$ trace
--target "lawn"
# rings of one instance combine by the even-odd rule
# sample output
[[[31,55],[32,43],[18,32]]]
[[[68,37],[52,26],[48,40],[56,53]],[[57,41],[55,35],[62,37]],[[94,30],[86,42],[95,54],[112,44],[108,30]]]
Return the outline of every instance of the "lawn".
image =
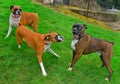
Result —
[[[86,23],[86,21],[75,18],[68,15],[65,15],[43,6],[39,4],[35,4],[30,0],[23,0],[25,1],[20,0],[16,1],[17,0],[0,0],[0,84],[120,84],[119,76],[120,74],[120,56],[119,52],[120,48],[120,33],[116,31],[109,30],[97,25],[93,24]],[[21,49],[18,49],[15,35],[16,27],[14,27],[12,32],[9,38],[5,39],[4,38],[6,35],[8,30],[9,22],[9,16],[10,12],[9,7],[12,5],[18,5],[22,6],[23,11],[32,12],[38,12],[40,20],[38,28],[38,32],[41,33],[49,33],[49,31],[53,31],[57,32],[63,36],[64,36],[64,41],[60,43],[55,43],[51,45],[51,47],[55,52],[61,56],[60,58],[57,58],[48,52],[43,53],[43,61],[46,71],[48,75],[47,77],[43,77],[36,56],[36,52],[35,52],[30,48],[28,46],[24,41]],[[101,61],[97,53],[94,53],[87,55],[82,56],[79,60],[75,65],[72,72],[68,71],[67,70],[68,66],[71,61],[72,57],[72,51],[71,46],[72,34],[71,29],[72,31],[72,25],[76,22],[78,22],[82,24],[86,24],[88,28],[85,32],[94,37],[114,42],[114,54],[113,58],[111,62],[111,66],[113,70],[114,71],[113,76],[111,81],[106,81],[105,78],[108,74],[106,67],[101,67]]]

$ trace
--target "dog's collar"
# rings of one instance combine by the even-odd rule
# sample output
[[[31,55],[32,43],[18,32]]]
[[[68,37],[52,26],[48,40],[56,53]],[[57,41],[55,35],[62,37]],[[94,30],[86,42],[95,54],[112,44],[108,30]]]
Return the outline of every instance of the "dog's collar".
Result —
[[[45,41],[44,44],[46,45],[50,45],[51,42],[49,42]]]
[[[13,15],[12,13],[12,17],[15,18],[19,18],[21,16],[17,15]]]

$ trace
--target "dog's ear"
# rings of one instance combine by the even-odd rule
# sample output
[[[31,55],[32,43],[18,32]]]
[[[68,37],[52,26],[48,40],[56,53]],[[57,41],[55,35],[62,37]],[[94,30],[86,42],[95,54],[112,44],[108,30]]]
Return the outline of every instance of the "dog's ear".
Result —
[[[11,5],[10,8],[11,11],[14,6],[12,5]]]
[[[83,24],[83,26],[86,30],[87,28],[86,24]]]
[[[43,39],[46,40],[50,40],[51,36],[52,35],[48,35]]]

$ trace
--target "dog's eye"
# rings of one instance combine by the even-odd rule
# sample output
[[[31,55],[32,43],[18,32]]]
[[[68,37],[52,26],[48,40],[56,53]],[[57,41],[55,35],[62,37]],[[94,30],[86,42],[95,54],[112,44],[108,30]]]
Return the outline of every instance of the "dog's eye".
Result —
[[[77,28],[81,27],[79,26],[81,25],[77,25]]]
[[[77,30],[76,26],[74,29],[73,27],[73,30]]]
[[[23,11],[21,9],[18,10]]]
[[[17,11],[19,9],[14,9],[14,11]]]
[[[82,28],[83,27],[79,26],[78,30],[82,30]]]

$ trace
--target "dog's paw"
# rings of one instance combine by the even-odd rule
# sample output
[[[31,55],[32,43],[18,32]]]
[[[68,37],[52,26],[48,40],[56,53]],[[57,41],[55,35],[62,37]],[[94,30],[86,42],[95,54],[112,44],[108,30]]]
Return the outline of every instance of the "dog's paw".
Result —
[[[19,50],[21,47],[21,45],[18,45]]]
[[[70,67],[69,66],[68,71],[72,71],[72,68]]]
[[[47,73],[45,73],[41,74],[45,77],[47,76]]]
[[[109,78],[105,78],[105,80],[109,81]]]

